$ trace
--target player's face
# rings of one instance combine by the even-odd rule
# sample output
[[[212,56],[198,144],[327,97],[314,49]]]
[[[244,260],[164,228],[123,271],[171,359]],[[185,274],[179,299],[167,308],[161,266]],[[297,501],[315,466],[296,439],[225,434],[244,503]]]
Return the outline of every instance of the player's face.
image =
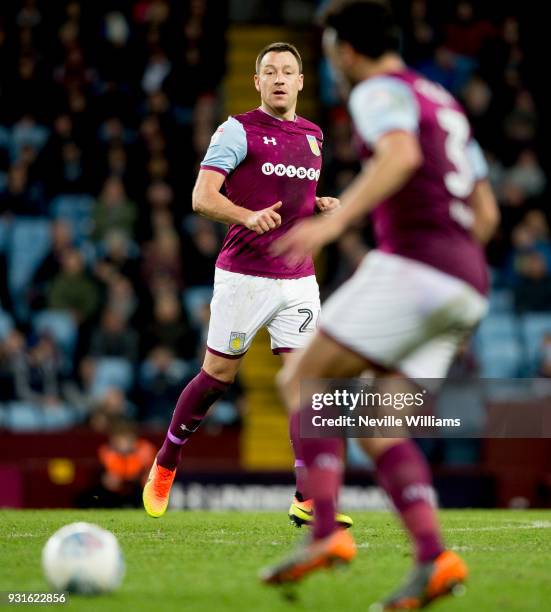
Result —
[[[280,113],[284,113],[295,108],[299,91],[303,89],[303,76],[300,72],[297,60],[292,53],[286,51],[282,52],[269,52],[262,58],[258,72],[255,76],[255,89],[260,93],[263,103]]]

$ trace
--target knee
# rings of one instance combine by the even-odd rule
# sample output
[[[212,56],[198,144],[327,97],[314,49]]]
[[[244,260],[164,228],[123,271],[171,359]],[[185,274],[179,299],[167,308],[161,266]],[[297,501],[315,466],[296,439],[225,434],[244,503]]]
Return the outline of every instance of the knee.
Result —
[[[231,366],[221,361],[219,362],[214,362],[204,363],[202,367],[203,371],[207,373],[210,376],[222,382],[227,384],[231,384],[235,381],[236,375],[236,370]]]

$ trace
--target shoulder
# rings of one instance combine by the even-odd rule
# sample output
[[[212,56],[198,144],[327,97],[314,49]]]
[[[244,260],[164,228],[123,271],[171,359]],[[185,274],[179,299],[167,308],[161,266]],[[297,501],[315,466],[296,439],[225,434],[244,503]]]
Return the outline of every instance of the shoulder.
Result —
[[[296,121],[299,127],[310,133],[314,135],[321,140],[323,140],[323,132],[321,128],[315,123],[308,120],[303,117],[297,115]]]
[[[379,106],[383,106],[388,103],[392,103],[397,99],[414,99],[415,97],[411,84],[395,76],[386,75],[382,75],[363,81],[355,86],[350,96],[350,105],[353,107],[358,104],[363,104],[366,102]]]
[[[241,121],[236,117],[228,116],[227,120],[220,124],[219,126],[212,136],[210,144],[211,146],[220,145],[230,145],[238,143],[245,135],[244,127]]]
[[[258,113],[262,112],[257,109],[252,109],[246,112],[234,115],[231,118],[245,126],[249,124],[253,124],[259,121],[263,117]]]

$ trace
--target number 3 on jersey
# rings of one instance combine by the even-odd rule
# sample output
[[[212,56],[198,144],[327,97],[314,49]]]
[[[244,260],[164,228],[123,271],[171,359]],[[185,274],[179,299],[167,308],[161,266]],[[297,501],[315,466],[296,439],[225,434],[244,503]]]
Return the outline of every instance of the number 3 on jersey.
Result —
[[[471,195],[475,182],[475,176],[467,149],[470,138],[469,124],[463,114],[450,108],[439,108],[436,115],[439,126],[448,134],[445,142],[446,156],[455,167],[455,171],[449,172],[443,177],[447,190],[452,196],[463,199]]]

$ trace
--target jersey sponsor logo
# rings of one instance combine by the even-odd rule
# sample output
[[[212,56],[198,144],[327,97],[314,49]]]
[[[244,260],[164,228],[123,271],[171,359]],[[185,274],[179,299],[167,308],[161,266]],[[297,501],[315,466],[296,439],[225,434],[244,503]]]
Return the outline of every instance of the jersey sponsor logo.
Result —
[[[263,136],[263,140],[264,144],[268,144],[277,145],[277,142],[275,137],[271,137]]]
[[[310,148],[313,154],[319,157],[321,153],[316,137],[312,135],[306,135]]]
[[[231,353],[237,353],[241,352],[245,344],[245,333],[239,332],[230,332],[229,349]]]
[[[267,176],[274,174],[281,177],[286,176],[289,178],[293,178],[313,180],[319,180],[321,170],[313,168],[297,167],[293,165],[289,165],[279,164],[275,165],[269,162],[267,162],[262,165],[262,173]]]

